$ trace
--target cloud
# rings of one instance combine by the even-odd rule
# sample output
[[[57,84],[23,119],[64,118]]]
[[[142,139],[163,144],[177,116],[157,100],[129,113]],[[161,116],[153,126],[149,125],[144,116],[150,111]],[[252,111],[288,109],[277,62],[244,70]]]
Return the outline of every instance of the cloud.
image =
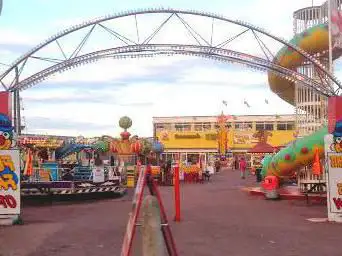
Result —
[[[95,102],[86,100],[73,100],[71,95],[67,96],[67,100],[61,101],[61,104],[51,104],[55,102],[54,97],[62,97],[56,92],[45,95],[51,97],[44,102],[36,102],[36,105],[29,101],[24,113],[29,123],[38,121],[30,118],[38,116],[57,120],[61,119],[79,123],[87,121],[97,124],[101,124],[104,128],[91,127],[80,125],[78,130],[69,129],[66,134],[73,135],[77,135],[81,133],[87,136],[94,136],[100,134],[119,134],[121,130],[117,124],[120,117],[124,115],[129,115],[133,120],[133,126],[130,132],[145,136],[151,136],[152,122],[152,116],[213,115],[219,113],[222,109],[222,100],[226,100],[228,105],[224,112],[231,114],[272,114],[293,113],[293,107],[284,102],[280,101],[278,97],[270,92],[265,83],[264,88],[260,89],[260,85],[254,88],[252,83],[248,92],[239,84],[230,83],[229,86],[218,86],[214,83],[208,84],[181,83],[173,84],[164,83],[162,86],[152,82],[146,83],[133,83],[119,88],[115,92],[111,92],[107,89],[99,91],[97,95],[92,96],[99,100]],[[62,134],[67,131],[54,128],[49,128],[49,133]],[[245,98],[252,107],[247,109],[243,103]],[[269,106],[264,103],[265,97],[270,101]],[[43,123],[39,124],[36,123],[36,127],[42,127],[46,128]],[[27,128],[32,131],[30,124]],[[86,96],[86,94],[82,94],[80,90],[80,95]],[[37,89],[32,89],[32,94]],[[24,105],[26,101],[24,96]],[[37,98],[41,97],[37,94]],[[34,131],[39,132],[35,128]]]
[[[59,119],[50,118],[42,117],[36,117],[32,116],[34,117],[30,117],[30,121],[32,121],[32,126],[31,124],[32,129],[39,129],[40,127],[44,127],[44,129],[77,129],[81,126],[85,127],[89,127],[89,129],[107,128],[109,126],[107,125],[103,125],[90,122],[74,122],[70,120],[61,118]],[[39,124],[38,126],[37,128],[37,124]]]
[[[120,106],[124,106],[139,107],[143,107],[152,106],[155,104],[152,102],[133,102],[129,103],[123,103],[118,105]]]
[[[43,38],[36,34],[26,34],[24,30],[20,29],[21,30],[14,29],[10,29],[2,28],[0,31],[1,36],[0,39],[0,44],[5,45],[18,45],[33,46],[38,43]]]
[[[58,119],[42,117],[35,116],[27,118],[28,126],[29,131],[34,133],[41,134],[56,134],[54,135],[68,134],[77,136],[83,133],[83,129],[89,129],[92,131],[99,132],[105,129],[110,129],[111,125],[104,125],[91,122],[77,122],[67,119],[60,118]]]
[[[91,64],[74,69],[55,76],[53,80],[55,83],[86,82],[99,82],[116,81],[123,82],[131,80],[137,77],[141,78],[149,75],[154,76],[161,75],[165,75],[165,69],[167,68],[171,69],[177,65],[185,57],[178,56],[173,58],[161,57],[153,59],[113,60],[107,59],[95,64]],[[176,64],[172,67],[171,67],[172,63]],[[172,75],[171,71],[169,75]]]
[[[266,78],[265,74],[253,72],[248,70],[244,70],[234,71],[229,70],[229,65],[226,66],[227,70],[220,68],[213,68],[209,69],[204,67],[198,68],[194,68],[187,70],[183,78],[180,82],[186,83],[201,84],[214,84],[230,86],[248,86],[252,84],[259,84],[266,83]]]

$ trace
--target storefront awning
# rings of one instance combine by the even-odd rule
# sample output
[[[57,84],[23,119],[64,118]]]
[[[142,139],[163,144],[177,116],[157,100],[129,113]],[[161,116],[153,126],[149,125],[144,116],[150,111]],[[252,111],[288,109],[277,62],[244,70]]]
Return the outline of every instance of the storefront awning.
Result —
[[[254,147],[249,150],[248,149],[248,153],[273,153],[275,150],[275,148],[269,144],[268,143],[264,143],[261,142],[257,143]]]

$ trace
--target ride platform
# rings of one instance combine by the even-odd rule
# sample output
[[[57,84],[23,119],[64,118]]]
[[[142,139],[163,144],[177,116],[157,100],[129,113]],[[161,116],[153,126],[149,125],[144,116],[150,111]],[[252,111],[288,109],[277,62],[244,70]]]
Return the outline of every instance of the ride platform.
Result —
[[[314,201],[317,202],[322,203],[326,203],[327,197],[326,193],[311,193],[306,195],[305,193],[301,192],[297,186],[284,186],[280,188],[279,189],[280,199],[291,200],[302,200],[304,201],[309,199],[310,202]],[[250,194],[250,195],[259,196],[265,196],[265,194],[262,188],[260,187],[246,187],[242,189],[242,190]]]
[[[21,196],[25,198],[26,197],[39,196],[52,196],[56,195],[60,196],[67,195],[78,195],[93,194],[110,193],[117,196],[123,196],[126,192],[126,188],[120,185],[119,181],[108,181],[101,183],[95,183],[91,181],[56,181],[46,182],[48,181],[28,182],[25,181],[21,183]]]

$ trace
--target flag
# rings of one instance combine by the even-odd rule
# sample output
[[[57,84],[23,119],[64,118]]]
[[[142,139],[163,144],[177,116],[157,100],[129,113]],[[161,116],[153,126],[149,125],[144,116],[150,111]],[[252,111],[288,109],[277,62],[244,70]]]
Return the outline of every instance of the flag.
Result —
[[[312,167],[312,173],[316,175],[321,175],[322,173],[322,166],[319,155],[319,151],[318,148],[316,148],[314,154],[314,161]]]
[[[249,109],[250,107],[249,103],[245,100],[244,99],[244,103]]]
[[[223,100],[222,102],[226,107],[227,105],[227,101]]]

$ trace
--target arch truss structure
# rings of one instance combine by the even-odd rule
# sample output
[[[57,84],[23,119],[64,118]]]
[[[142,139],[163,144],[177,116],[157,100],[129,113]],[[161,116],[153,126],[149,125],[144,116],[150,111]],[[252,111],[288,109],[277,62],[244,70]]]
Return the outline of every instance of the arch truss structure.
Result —
[[[240,64],[259,71],[270,71],[289,80],[300,83],[315,90],[321,94],[327,96],[337,95],[342,87],[340,82],[315,58],[296,46],[291,44],[287,40],[277,37],[257,26],[241,21],[229,19],[219,15],[203,12],[161,8],[123,12],[90,20],[64,30],[49,38],[15,60],[0,76],[0,83],[4,90],[16,92],[29,88],[36,84],[41,82],[54,75],[79,66],[85,64],[108,58],[120,59],[127,58],[145,58],[160,55],[186,55],[206,58],[224,62]],[[289,47],[305,58],[306,62],[314,65],[321,73],[323,78],[319,81],[290,69],[277,65],[275,61],[277,51],[284,46]]]

